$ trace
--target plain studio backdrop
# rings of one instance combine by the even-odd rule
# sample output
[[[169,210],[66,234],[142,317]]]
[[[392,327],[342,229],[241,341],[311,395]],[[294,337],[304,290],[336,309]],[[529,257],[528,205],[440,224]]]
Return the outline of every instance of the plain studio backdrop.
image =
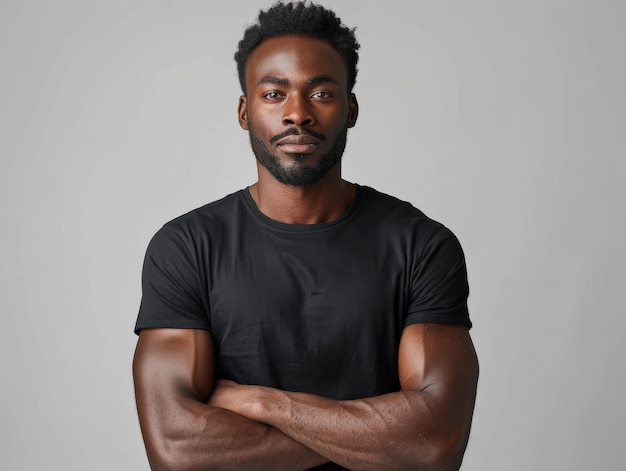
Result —
[[[626,462],[624,376],[626,311],[624,306],[625,224],[625,7],[621,1],[505,0],[462,1],[327,0],[348,25],[355,26],[362,48],[356,93],[362,106],[359,122],[351,132],[344,160],[344,177],[406,199],[456,232],[466,252],[471,290],[472,333],[482,366],[473,430],[462,470],[617,470]],[[0,313],[3,327],[0,332],[0,468],[7,470],[148,470],[133,399],[131,361],[136,341],[133,328],[140,299],[140,271],[150,236],[166,221],[254,182],[255,161],[235,114],[240,91],[232,56],[244,29],[268,1],[165,1],[3,0],[0,6]]]

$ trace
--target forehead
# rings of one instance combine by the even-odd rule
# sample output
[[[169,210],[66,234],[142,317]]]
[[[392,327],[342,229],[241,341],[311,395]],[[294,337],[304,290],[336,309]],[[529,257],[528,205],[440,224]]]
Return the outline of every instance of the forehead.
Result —
[[[250,86],[254,86],[263,78],[268,76],[286,79],[290,81],[302,80],[323,75],[328,75],[337,81],[340,85],[347,86],[347,68],[340,53],[326,41],[314,38],[298,36],[281,36],[263,41],[250,55],[246,64],[246,83]]]

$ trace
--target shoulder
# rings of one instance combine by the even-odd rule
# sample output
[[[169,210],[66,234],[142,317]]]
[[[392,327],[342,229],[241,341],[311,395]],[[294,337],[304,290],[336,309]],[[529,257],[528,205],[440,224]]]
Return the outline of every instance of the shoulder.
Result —
[[[455,235],[442,223],[428,216],[422,211],[409,202],[379,191],[367,186],[360,186],[363,195],[363,211],[366,217],[371,223],[371,227],[376,227],[385,233],[394,234],[400,237],[409,238],[418,245],[424,246],[430,243],[449,241],[453,243],[459,243]]]
[[[179,230],[183,230],[209,224],[218,224],[229,221],[232,215],[237,211],[237,207],[243,204],[244,199],[243,194],[244,190],[239,190],[220,199],[209,203],[188,212],[171,220],[164,224],[164,228]]]
[[[220,199],[201,206],[175,218],[165,223],[158,232],[173,233],[177,233],[183,235],[193,235],[199,232],[201,233],[207,230],[215,231],[228,224],[233,220],[233,215],[237,214],[244,203],[243,190],[239,190]]]
[[[241,213],[244,203],[243,190],[239,190],[220,199],[192,210],[165,223],[161,228],[156,231],[149,244],[149,251],[168,251],[174,249],[178,251],[188,251],[200,245],[209,244],[211,240],[218,239],[228,231],[228,227],[233,224],[236,214]]]
[[[365,186],[359,187],[363,193],[363,205],[367,213],[382,219],[387,223],[397,221],[401,223],[408,223],[439,226],[440,224],[427,216],[424,212],[417,208],[412,203],[400,199],[396,197],[379,191],[373,188]]]

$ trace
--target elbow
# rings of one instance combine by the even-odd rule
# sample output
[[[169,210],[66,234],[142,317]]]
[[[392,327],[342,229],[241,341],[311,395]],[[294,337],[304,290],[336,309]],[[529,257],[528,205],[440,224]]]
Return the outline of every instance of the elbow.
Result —
[[[430,461],[425,468],[426,470],[439,471],[458,471],[461,466],[466,446],[466,442],[460,443],[454,439],[438,445],[431,457]]]
[[[203,419],[191,420],[178,411],[169,413],[170,420],[166,420],[146,414],[140,415],[140,423],[147,456],[151,471],[194,471],[200,469],[211,471],[222,468],[223,463],[218,463],[219,453],[215,453],[215,448],[210,439],[200,439],[207,426],[207,421]]]
[[[186,471],[194,468],[186,462],[185,457],[177,448],[175,444],[171,444],[164,441],[158,446],[154,446],[147,449],[148,460],[152,471]]]
[[[189,458],[182,454],[170,450],[166,452],[163,451],[148,453],[148,460],[150,464],[150,469],[153,471],[193,471],[199,469],[199,465],[190,461]],[[208,471],[218,469],[209,465],[208,466],[204,466],[201,468]]]
[[[162,438],[159,442],[146,447],[147,457],[152,471],[194,471],[200,469],[209,471],[218,469],[213,463],[207,462],[205,454],[204,459],[201,464],[197,459],[197,457],[183,441],[175,439]]]
[[[413,446],[411,456],[411,463],[406,469],[418,469],[421,471],[458,471],[461,466],[468,440],[468,435],[456,431],[430,440],[424,440],[420,446]]]

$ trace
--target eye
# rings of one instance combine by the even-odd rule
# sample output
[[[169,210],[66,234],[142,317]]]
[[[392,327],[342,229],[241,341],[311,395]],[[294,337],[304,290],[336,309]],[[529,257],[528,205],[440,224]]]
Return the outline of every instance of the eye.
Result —
[[[318,92],[314,92],[311,96],[311,98],[322,99],[332,98],[331,97],[333,96],[329,93],[324,91],[316,91]]]
[[[262,95],[264,99],[265,98],[271,100],[276,100],[280,98],[281,98],[281,94],[279,92],[275,91],[271,91],[267,92]]]

